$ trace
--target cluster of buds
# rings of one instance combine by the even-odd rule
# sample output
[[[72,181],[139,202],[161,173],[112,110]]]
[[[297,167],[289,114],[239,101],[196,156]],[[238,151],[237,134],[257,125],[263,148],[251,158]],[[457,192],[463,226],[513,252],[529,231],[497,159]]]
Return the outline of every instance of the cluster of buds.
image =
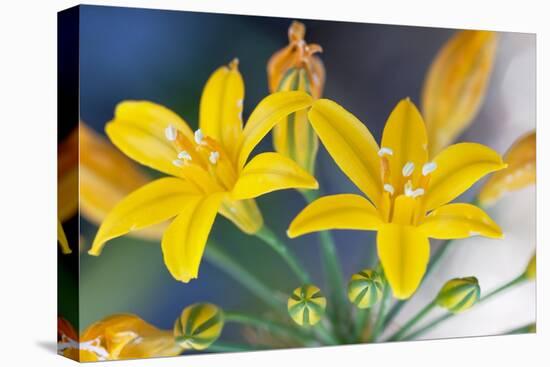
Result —
[[[375,271],[371,269],[365,269],[351,276],[348,286],[348,299],[360,309],[366,309],[371,307],[378,303],[381,299],[383,294],[384,284],[381,276]]]

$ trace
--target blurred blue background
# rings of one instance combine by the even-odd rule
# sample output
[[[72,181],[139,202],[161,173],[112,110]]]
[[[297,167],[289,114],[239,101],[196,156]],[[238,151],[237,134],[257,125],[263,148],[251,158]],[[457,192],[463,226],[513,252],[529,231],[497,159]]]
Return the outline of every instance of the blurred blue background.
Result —
[[[287,44],[287,31],[291,19],[108,7],[81,6],[80,31],[80,118],[102,134],[105,123],[112,118],[115,105],[125,99],[146,99],[162,104],[177,112],[195,129],[197,124],[199,98],[207,78],[218,67],[238,56],[246,88],[244,118],[267,93],[266,62],[273,53]],[[455,30],[386,25],[303,20],[307,28],[306,41],[322,45],[327,77],[324,95],[342,104],[366,124],[378,141],[387,116],[399,99],[409,96],[417,105],[423,80],[432,58]],[[226,309],[263,313],[267,308],[246,290],[215,267],[203,260],[198,279],[186,284],[175,281],[164,267],[160,244],[125,238],[110,241],[100,257],[92,257],[83,252],[81,256],[80,293],[80,330],[110,313],[133,312],[158,327],[170,328],[182,309],[193,302],[204,301],[215,303]],[[288,293],[299,284],[278,257],[257,239],[244,234],[219,215],[212,234],[232,256],[276,289]],[[346,277],[374,262],[373,234],[356,231],[333,232]],[[282,237],[290,221],[304,205],[302,197],[293,190],[266,195],[258,200],[266,222]],[[486,105],[492,103],[493,109],[483,108],[474,124],[474,132],[467,132],[465,138],[487,144],[503,152],[511,140],[491,140],[496,125],[503,117],[492,111],[499,111],[499,94],[491,88]],[[328,193],[358,192],[337,168],[322,148],[318,157],[317,176],[323,190]],[[310,235],[288,242],[320,285],[324,285],[316,235]],[[504,40],[520,50],[535,39],[531,35],[505,34]],[[88,246],[98,228],[82,221],[81,230],[84,244]],[[258,151],[273,150],[269,135],[259,147]],[[495,74],[506,70],[509,60],[497,65]],[[226,335],[235,336],[236,331],[230,329]]]

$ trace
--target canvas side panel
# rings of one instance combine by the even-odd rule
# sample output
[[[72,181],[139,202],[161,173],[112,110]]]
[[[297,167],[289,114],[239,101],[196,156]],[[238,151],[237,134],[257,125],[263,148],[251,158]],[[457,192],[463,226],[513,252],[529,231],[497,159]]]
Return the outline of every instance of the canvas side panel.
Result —
[[[58,185],[58,211],[57,215],[58,237],[58,352],[72,359],[78,360],[78,349],[69,347],[78,344],[79,316],[79,217],[78,205],[79,181],[78,157],[79,153],[78,138],[79,106],[79,7],[74,7],[58,13],[58,68],[57,72],[58,94],[57,98],[58,126],[58,165],[57,169]]]

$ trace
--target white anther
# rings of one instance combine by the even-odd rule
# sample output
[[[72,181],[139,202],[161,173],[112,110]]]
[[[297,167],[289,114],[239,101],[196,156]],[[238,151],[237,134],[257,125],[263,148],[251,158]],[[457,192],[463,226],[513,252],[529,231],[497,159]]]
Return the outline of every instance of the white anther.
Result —
[[[424,195],[425,192],[423,188],[418,188],[414,190],[412,188],[412,184],[410,184],[410,180],[405,186],[405,196],[409,197],[416,198],[420,196]]]
[[[209,156],[209,160],[212,164],[216,164],[218,162],[219,158],[219,152],[215,151],[211,151]]]
[[[237,107],[243,107],[243,99],[239,99],[237,102]]]
[[[392,156],[393,154],[393,150],[391,148],[383,147],[378,151],[379,158],[380,157],[384,157],[382,156],[387,155]]]
[[[437,164],[434,162],[431,162],[424,164],[422,168],[422,175],[425,176],[426,176],[433,172],[437,169]]]
[[[384,191],[388,192],[392,195],[393,195],[395,191],[393,186],[390,184],[384,184],[383,189],[384,187]]]
[[[407,177],[411,176],[414,171],[415,167],[414,163],[412,162],[408,162],[403,166],[402,173],[403,177]]]
[[[183,167],[185,163],[184,161],[179,159],[176,159],[172,161],[172,164],[175,166],[179,167]]]
[[[183,159],[185,161],[190,161],[192,160],[192,156],[186,151],[182,151],[178,153],[178,157],[179,159]]]
[[[169,141],[175,141],[177,137],[177,129],[172,125],[168,125],[168,127],[166,127],[165,132],[166,139]]]
[[[194,139],[197,144],[201,144],[203,142],[204,136],[201,130],[202,129],[197,129],[194,134]]]

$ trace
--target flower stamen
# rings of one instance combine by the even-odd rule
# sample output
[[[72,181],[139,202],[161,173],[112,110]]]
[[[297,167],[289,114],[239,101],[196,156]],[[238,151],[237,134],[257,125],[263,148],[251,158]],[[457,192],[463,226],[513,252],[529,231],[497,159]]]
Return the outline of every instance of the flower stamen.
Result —
[[[393,195],[395,191],[393,186],[390,184],[384,184],[383,188],[385,189],[383,190],[387,192],[391,194],[389,195]]]
[[[411,176],[414,171],[415,167],[414,163],[412,162],[408,162],[403,166],[402,173],[403,177],[407,177]]]
[[[203,143],[204,137],[203,133],[202,133],[201,129],[197,129],[194,134],[194,139],[196,143],[200,145],[201,144]]]
[[[381,157],[385,156],[386,155],[392,156],[393,154],[393,150],[390,148],[386,147],[382,147],[378,152],[378,156]]]
[[[209,155],[209,159],[210,163],[214,165],[218,162],[220,155],[218,151],[211,151]]]
[[[165,136],[168,141],[172,142],[176,141],[178,132],[177,133],[177,129],[171,124],[167,126],[165,130]]]
[[[425,164],[424,164],[422,168],[422,175],[425,176],[429,175],[437,169],[437,164],[434,162],[430,162]]]
[[[192,160],[192,156],[185,150],[178,153],[178,158],[183,160],[186,161],[190,161]]]

